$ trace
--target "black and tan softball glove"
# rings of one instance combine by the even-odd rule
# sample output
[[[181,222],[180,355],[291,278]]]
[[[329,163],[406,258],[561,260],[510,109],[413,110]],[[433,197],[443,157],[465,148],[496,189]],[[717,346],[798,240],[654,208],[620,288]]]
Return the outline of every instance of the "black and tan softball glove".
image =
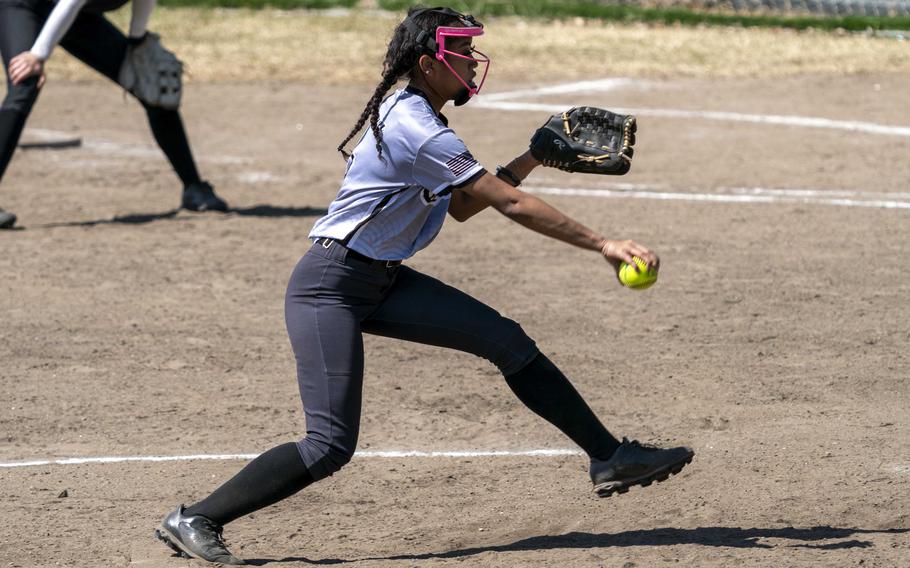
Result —
[[[574,107],[563,113],[551,116],[545,124],[537,130],[531,139],[530,148],[532,155],[544,165],[571,172],[613,175],[622,175],[630,171],[636,128],[635,116],[617,114],[610,111],[594,107]]]

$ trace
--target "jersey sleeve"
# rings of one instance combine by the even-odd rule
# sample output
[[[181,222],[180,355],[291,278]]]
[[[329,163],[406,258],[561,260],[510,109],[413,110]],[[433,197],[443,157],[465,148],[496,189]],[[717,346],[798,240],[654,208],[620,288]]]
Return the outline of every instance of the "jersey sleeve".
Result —
[[[30,50],[38,59],[45,61],[49,58],[54,48],[69,29],[87,0],[60,0],[54,7],[45,23],[42,27],[38,37]]]
[[[143,36],[147,31],[148,24],[151,14],[154,9],[156,4],[156,0],[133,0],[131,7],[131,17],[128,35],[132,38],[138,38]]]
[[[419,149],[416,155],[413,170],[415,181],[435,194],[440,194],[449,188],[459,186],[483,170],[483,168],[471,154],[462,140],[458,138],[452,130],[443,130],[427,139]]]

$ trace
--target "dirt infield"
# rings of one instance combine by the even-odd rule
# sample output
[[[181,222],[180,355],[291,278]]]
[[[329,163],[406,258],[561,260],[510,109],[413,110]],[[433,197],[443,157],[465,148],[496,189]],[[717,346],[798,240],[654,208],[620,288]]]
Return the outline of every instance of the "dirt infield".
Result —
[[[614,432],[645,440],[688,443],[697,450],[694,463],[669,482],[601,501],[592,496],[583,457],[360,457],[333,478],[228,527],[226,536],[238,555],[274,565],[430,566],[459,564],[490,566],[902,566],[910,555],[909,303],[904,267],[910,265],[907,74],[876,73],[850,76],[805,75],[782,79],[652,79],[619,84],[610,90],[505,96],[518,103],[591,104],[640,110],[640,133],[634,170],[621,180],[599,180],[540,170],[526,184],[554,205],[611,235],[635,238],[655,248],[664,258],[660,283],[645,293],[623,290],[597,256],[531,234],[489,211],[463,225],[450,221],[436,242],[409,263],[465,290],[517,320],[576,384]],[[179,185],[153,146],[139,107],[106,84],[50,82],[28,126],[83,138],[79,149],[18,152],[4,181],[0,205],[19,214],[24,230],[0,233],[0,401],[0,463],[82,457],[255,453],[300,436],[304,430],[282,310],[286,277],[307,246],[306,234],[336,192],[344,164],[334,151],[369,95],[371,85],[197,84],[186,93],[185,116],[202,171],[236,209],[227,216],[178,212]],[[152,538],[152,531],[169,508],[202,497],[244,463],[228,460],[55,464],[0,468],[0,566],[186,566]],[[518,404],[490,365],[467,355],[369,337],[361,450],[431,451],[569,449],[566,439]],[[490,168],[514,156],[546,113],[470,106],[447,113],[476,156]],[[491,79],[489,94],[540,86]],[[768,116],[804,116],[828,122],[767,124]]]

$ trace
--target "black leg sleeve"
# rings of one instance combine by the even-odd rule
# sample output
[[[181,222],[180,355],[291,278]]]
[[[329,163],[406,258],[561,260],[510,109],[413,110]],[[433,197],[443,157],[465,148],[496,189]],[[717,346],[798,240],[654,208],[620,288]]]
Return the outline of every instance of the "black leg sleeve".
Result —
[[[286,443],[271,449],[262,454],[245,466],[242,470],[203,500],[187,508],[184,514],[193,516],[200,515],[218,524],[222,525],[291,496],[313,482],[313,478],[305,466],[295,443]]]
[[[168,159],[184,186],[201,182],[180,114],[177,110],[167,110],[142,103],[146,111],[152,132],[158,144]]]
[[[2,180],[3,175],[14,153],[27,118],[27,113],[4,108],[0,110],[0,180]]]
[[[61,40],[61,45],[73,55],[115,83],[128,46],[128,39],[102,15],[82,11],[77,17],[69,30]],[[177,174],[185,186],[201,181],[192,154],[182,120],[177,110],[167,110],[150,106],[142,102],[146,111],[153,135]]]
[[[539,354],[533,361],[516,373],[506,377],[507,384],[524,404],[534,412],[555,426],[585,451],[590,457],[602,460],[608,459],[619,446],[619,442],[601,423],[580,395],[556,366],[544,354]]]
[[[16,3],[5,3],[0,0],[0,58],[6,74],[7,93],[0,108],[0,178],[1,180],[14,153],[28,116],[39,94],[37,86],[40,77],[33,76],[18,85],[14,86],[8,76],[8,67],[12,58],[29,49],[34,43],[52,5],[27,6]]]

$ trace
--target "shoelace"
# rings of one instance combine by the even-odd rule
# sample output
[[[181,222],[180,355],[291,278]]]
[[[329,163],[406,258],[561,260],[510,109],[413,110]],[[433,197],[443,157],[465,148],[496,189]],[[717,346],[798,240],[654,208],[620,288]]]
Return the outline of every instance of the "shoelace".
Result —
[[[226,548],[226,544],[223,538],[223,526],[217,525],[207,519],[203,518],[201,524],[203,529],[207,530],[213,533],[215,537],[217,543],[224,548]]]
[[[641,449],[647,451],[657,451],[661,449],[660,447],[646,443],[642,443],[636,440],[628,440],[628,438],[624,438],[623,442],[626,442],[628,446]]]

